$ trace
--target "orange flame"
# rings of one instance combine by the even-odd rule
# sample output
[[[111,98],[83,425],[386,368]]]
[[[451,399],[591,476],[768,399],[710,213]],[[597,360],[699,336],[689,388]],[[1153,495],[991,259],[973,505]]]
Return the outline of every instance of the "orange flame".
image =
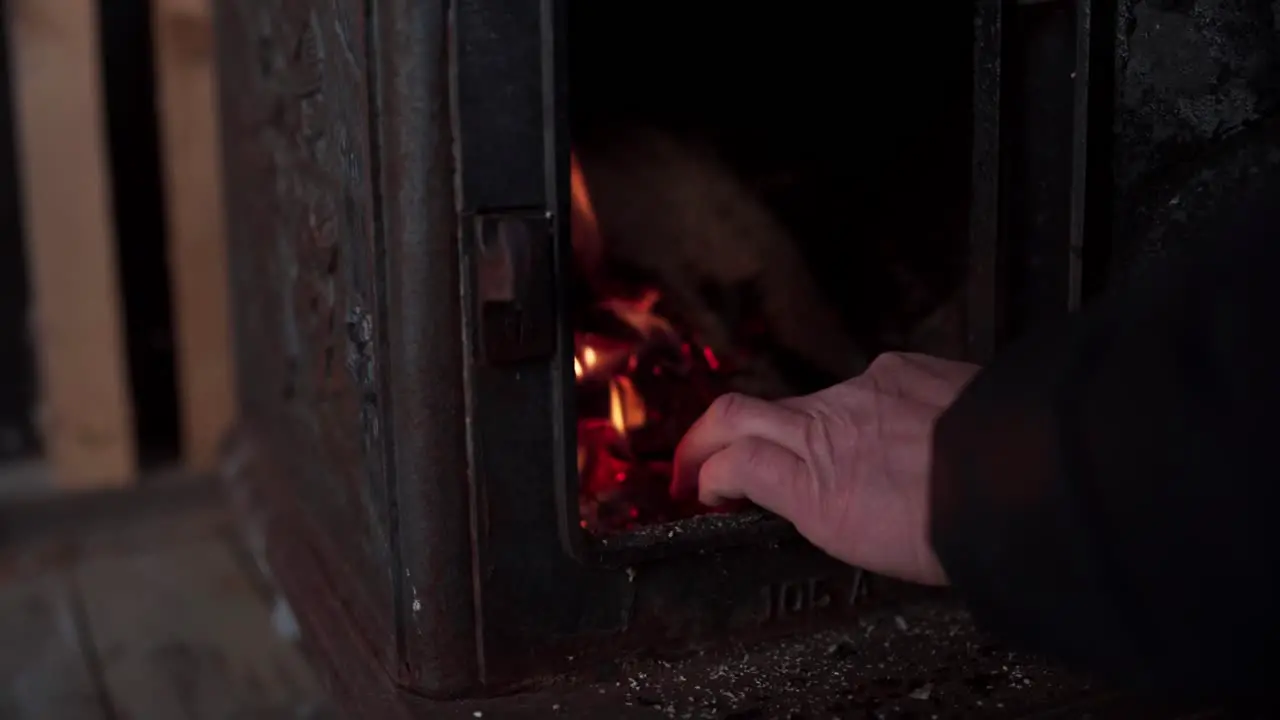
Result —
[[[588,375],[596,374],[595,371],[600,367],[602,359],[599,352],[594,348],[588,345],[584,345],[574,359],[574,370],[576,380],[581,381]]]
[[[620,376],[611,380],[609,385],[610,401],[610,423],[620,435],[625,435],[628,431],[643,427],[646,421],[646,409],[643,399],[634,386],[630,378]]]
[[[594,278],[599,274],[604,257],[603,240],[595,208],[591,198],[584,172],[576,154],[571,153],[571,236],[573,249],[588,278]]]
[[[641,338],[648,339],[656,335],[662,335],[672,339],[677,339],[677,333],[672,324],[653,310],[660,299],[658,291],[649,289],[637,300],[615,298],[602,302],[601,306],[640,334]]]
[[[599,234],[598,220],[591,199],[584,174],[576,154],[571,154],[571,201],[573,207],[589,225],[585,229],[594,234]]]
[[[574,249],[589,270],[599,267],[603,253],[600,226],[584,172],[576,154],[571,152],[571,197],[573,216],[571,225]],[[603,302],[601,306],[638,332],[642,338],[648,339],[657,333],[674,339],[677,334],[669,322],[655,313],[654,309],[661,296],[656,290],[649,290],[638,300],[615,298]],[[575,364],[575,373],[578,378],[590,373],[593,363],[584,357],[579,372],[579,364]]]

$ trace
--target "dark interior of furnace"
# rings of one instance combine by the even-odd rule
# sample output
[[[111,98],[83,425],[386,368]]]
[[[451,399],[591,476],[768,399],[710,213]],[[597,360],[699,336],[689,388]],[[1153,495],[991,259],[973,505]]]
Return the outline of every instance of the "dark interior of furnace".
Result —
[[[923,23],[920,8],[901,3],[867,4],[845,14],[712,3],[571,3],[569,37],[570,108],[573,163],[573,284],[571,292],[582,527],[606,534],[705,512],[706,508],[677,506],[667,495],[672,453],[682,434],[717,395],[732,390],[770,398],[811,392],[858,373],[879,351],[904,348],[955,357],[963,340],[963,309],[958,300],[966,274],[972,102],[972,16],[965,3],[939,5]]]

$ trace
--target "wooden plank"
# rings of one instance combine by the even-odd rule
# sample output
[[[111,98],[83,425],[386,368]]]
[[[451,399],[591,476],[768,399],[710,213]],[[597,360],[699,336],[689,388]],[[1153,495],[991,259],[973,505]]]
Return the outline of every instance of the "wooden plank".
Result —
[[[158,100],[168,208],[168,250],[172,293],[184,457],[191,469],[214,470],[224,435],[228,430],[235,414],[233,369],[228,314],[227,266],[224,234],[215,68],[209,0],[153,0],[153,16]]]
[[[212,539],[128,556],[95,558],[84,561],[74,573],[84,600],[90,634],[102,660],[105,686],[119,717],[183,720],[229,720],[233,718],[298,718],[324,706],[323,694],[297,649],[275,633],[265,598],[258,593],[226,544]]]
[[[219,488],[214,483],[144,476],[135,490],[127,493],[108,491],[50,495],[45,497],[16,500],[0,499],[0,582],[35,577],[56,568],[69,568],[90,556],[123,555],[179,543],[230,535],[236,529]]]
[[[26,582],[0,586],[0,717],[10,720],[93,720],[107,718],[83,648],[70,589],[64,577],[57,575],[46,575]]]
[[[5,4],[9,11],[18,148],[27,232],[26,239],[41,390],[40,411],[45,450],[60,488],[86,488],[128,484],[135,471],[136,457],[116,254],[109,205],[108,155],[106,150],[96,4],[87,0],[14,0]]]

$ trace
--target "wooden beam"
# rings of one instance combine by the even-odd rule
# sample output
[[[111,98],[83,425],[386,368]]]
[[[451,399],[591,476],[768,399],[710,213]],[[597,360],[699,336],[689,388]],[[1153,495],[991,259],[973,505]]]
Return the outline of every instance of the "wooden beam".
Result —
[[[173,304],[179,401],[184,459],[190,468],[209,471],[215,467],[222,440],[235,415],[233,366],[229,331],[227,271],[221,189],[221,172],[210,0],[152,0],[158,99],[168,210],[168,251]]]
[[[123,317],[110,200],[109,157],[106,144],[97,4],[88,0],[12,0],[7,3],[12,48],[17,147],[25,212],[26,240],[41,391],[40,416],[46,454],[53,468],[55,483],[64,488],[93,488],[131,483],[136,467],[132,401],[129,393]]]

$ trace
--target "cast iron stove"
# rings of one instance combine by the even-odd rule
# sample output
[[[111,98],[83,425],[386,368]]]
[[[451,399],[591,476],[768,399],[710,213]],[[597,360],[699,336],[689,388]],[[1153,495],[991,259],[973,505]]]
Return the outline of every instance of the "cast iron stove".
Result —
[[[1235,127],[1192,125],[1160,109],[1220,88],[1170,88],[1158,65],[1189,37],[1235,42],[1254,58],[1275,59],[1276,40],[1257,29],[1274,18],[1258,4],[1215,2],[1226,21],[1209,23],[1185,8],[1111,0],[959,3],[927,11],[901,3],[863,4],[839,21],[792,9],[757,14],[738,5],[479,0],[237,0],[217,4],[242,424],[228,453],[227,478],[253,544],[289,600],[322,667],[347,707],[374,717],[477,716],[897,716],[902,713],[1027,715],[1071,702],[1124,703],[1087,684],[987,644],[945,599],[870,577],[821,555],[776,517],[666,505],[662,460],[688,417],[643,443],[641,430],[699,409],[663,404],[735,387],[720,367],[726,353],[761,372],[739,372],[770,392],[810,390],[882,350],[904,348],[981,361],[1025,328],[1062,317],[1098,292],[1152,232],[1194,226],[1194,216],[1160,217],[1165,196],[1192,187],[1230,193],[1252,163],[1276,162],[1274,65],[1206,54],[1202,61],[1253,101]],[[714,234],[676,223],[689,207],[659,203],[692,158],[707,158],[701,169],[763,201],[729,213],[759,249],[791,237],[784,255],[688,251],[703,274],[684,279],[627,234],[666,239],[680,252]],[[808,338],[781,334],[769,292],[706,258],[753,258],[757,268],[804,266],[851,351],[833,359],[804,353]],[[667,321],[676,358],[653,362],[636,349],[636,322],[585,332],[582,307],[634,310],[646,297],[645,322]],[[590,432],[626,434],[625,485],[645,492],[601,495],[581,451]],[[639,388],[635,367],[666,373],[674,361],[712,378],[691,392]],[[627,383],[612,374],[591,393],[580,377],[623,336]],[[630,242],[632,273],[601,282],[584,228],[613,255]],[[763,319],[765,342],[746,342],[727,316]],[[614,463],[616,437],[587,448]],[[780,225],[772,235],[749,219],[762,214]],[[1158,38],[1179,17],[1184,38]]]

